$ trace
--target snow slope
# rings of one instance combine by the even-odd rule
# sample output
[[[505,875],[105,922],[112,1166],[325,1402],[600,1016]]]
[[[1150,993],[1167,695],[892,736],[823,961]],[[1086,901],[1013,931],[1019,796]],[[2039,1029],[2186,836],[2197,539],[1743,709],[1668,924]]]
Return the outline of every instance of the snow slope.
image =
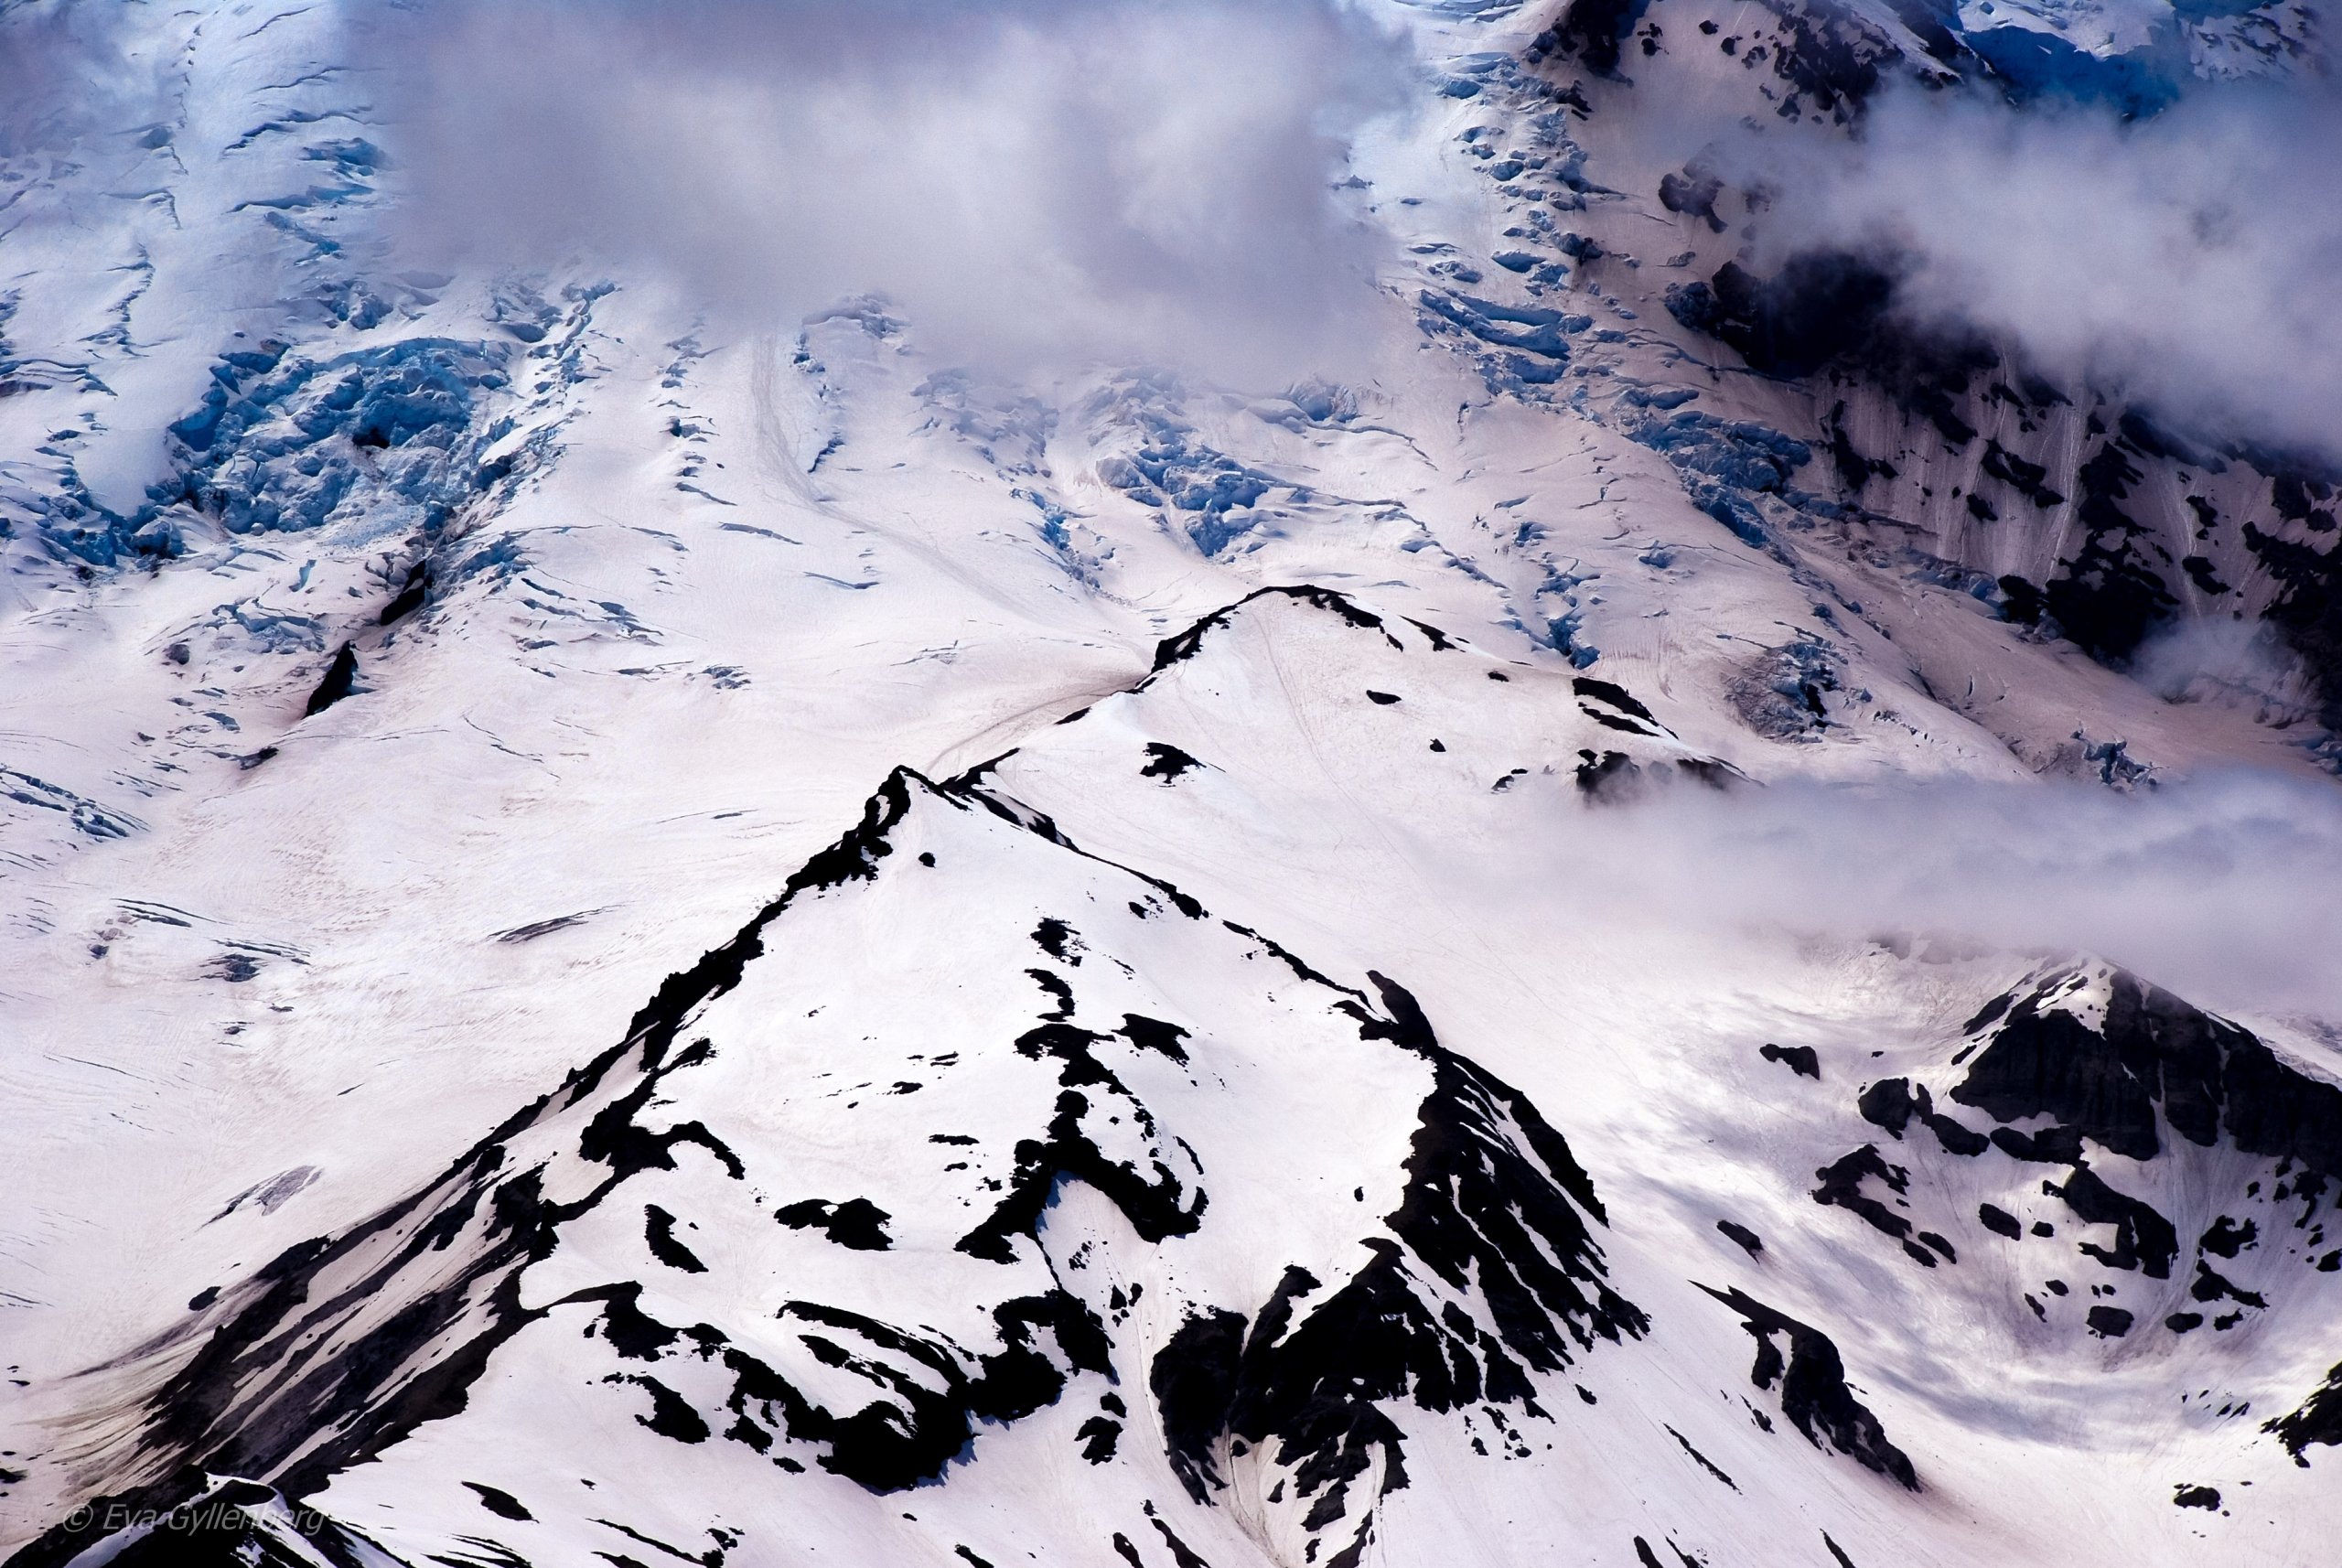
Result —
[[[1995,398],[1996,371],[1899,384],[1864,347],[1789,366],[1726,296],[1735,194],[1642,156],[1636,94],[1777,91],[1697,27],[1814,50],[1815,13],[1659,0],[1645,12],[1393,6],[1423,60],[1418,103],[1353,149],[1358,212],[1391,240],[1367,375],[1264,392],[1111,364],[1004,384],[930,357],[917,322],[865,299],[765,331],[722,330],[652,281],[566,262],[528,277],[402,272],[374,220],[395,194],[397,125],[376,124],[335,6],[126,11],[88,118],[0,151],[0,518],[6,521],[1,1025],[13,1200],[0,1227],[0,1542],[25,1563],[2315,1563],[2334,1530],[2331,1188],[2342,1171],[2334,1036],[2303,1017],[2217,1018],[2099,958],[1800,919],[1677,918],[1621,874],[1784,786],[1956,782],[2059,797],[2242,767],[2324,780],[2315,575],[2254,537],[2324,557],[2317,476],[2200,455],[2078,388]],[[2226,519],[2202,559],[2305,660],[2281,681],[2159,695],[2090,610],[2125,583],[2147,630],[2225,614],[2226,599],[2152,553],[2212,530],[2190,493]],[[1958,69],[1908,17],[1841,17],[1879,70]],[[0,6],[0,28],[51,27],[72,6]]]

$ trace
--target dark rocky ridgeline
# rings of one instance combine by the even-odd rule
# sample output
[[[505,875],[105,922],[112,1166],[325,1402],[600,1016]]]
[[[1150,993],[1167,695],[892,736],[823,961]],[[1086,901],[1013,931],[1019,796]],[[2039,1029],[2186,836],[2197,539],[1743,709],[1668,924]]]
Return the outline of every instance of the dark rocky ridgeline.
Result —
[[[2121,971],[2113,971],[2102,1025],[2095,1028],[2059,1003],[2088,982],[2079,972],[2058,975],[1996,1002],[1970,1031],[1992,1030],[1949,1097],[2005,1123],[2040,1115],[2114,1153],[2143,1161],[2159,1154],[2165,1128],[2190,1143],[2209,1147],[2223,1136],[2240,1152],[2271,1157],[2300,1168],[2288,1178],[2293,1195],[2312,1208],[2342,1172],[2342,1089],[2294,1069],[2251,1033]]]
[[[1544,1417],[1531,1373],[1557,1373],[1601,1340],[1616,1343],[1649,1331],[1647,1316],[1610,1287],[1588,1220],[1607,1223],[1595,1193],[1562,1137],[1520,1092],[1441,1046],[1413,995],[1377,973],[1380,1007],[1357,991],[1338,1005],[1358,1020],[1362,1037],[1389,1041],[1431,1063],[1434,1086],[1421,1106],[1400,1208],[1383,1219],[1389,1233],[1366,1240],[1374,1261],[1328,1294],[1308,1272],[1293,1267],[1252,1320],[1223,1309],[1189,1317],[1149,1369],[1173,1465],[1194,1498],[1208,1502],[1224,1483],[1218,1455],[1271,1445],[1273,1463],[1293,1466],[1297,1498],[1311,1501],[1302,1524],[1313,1533],[1349,1520],[1347,1543],[1324,1560],[1327,1568],[1355,1568],[1372,1537],[1372,1513],[1351,1492],[1373,1472],[1377,1495],[1407,1486],[1400,1429],[1380,1405],[1405,1399],[1432,1412],[1502,1403]],[[1279,950],[1302,977],[1332,983]]]
[[[1162,640],[1158,645],[1149,678],[1196,655],[1209,634],[1230,624],[1237,611],[1256,601],[1276,596],[1294,600],[1336,616],[1355,628],[1380,631],[1393,649],[1404,649],[1380,616],[1359,606],[1344,593],[1310,585],[1263,587],[1202,618],[1183,631]],[[1434,647],[1453,644],[1442,634],[1415,623],[1434,639]]]
[[[2304,1450],[2313,1445],[2342,1446],[2342,1363],[2330,1369],[2324,1382],[2295,1411],[2266,1423],[2263,1430],[2274,1434],[2299,1464],[2305,1467],[2310,1464]]]
[[[1754,1299],[1736,1288],[1723,1292],[1703,1284],[1700,1288],[1737,1313],[1758,1345],[1750,1380],[1760,1391],[1778,1391],[1783,1415],[1817,1447],[1835,1451],[1916,1492],[1921,1488],[1915,1468],[1906,1455],[1889,1441],[1876,1416],[1854,1396],[1846,1382],[1842,1357],[1834,1342],[1820,1331]],[[1786,1353],[1776,1339],[1786,1340]]]

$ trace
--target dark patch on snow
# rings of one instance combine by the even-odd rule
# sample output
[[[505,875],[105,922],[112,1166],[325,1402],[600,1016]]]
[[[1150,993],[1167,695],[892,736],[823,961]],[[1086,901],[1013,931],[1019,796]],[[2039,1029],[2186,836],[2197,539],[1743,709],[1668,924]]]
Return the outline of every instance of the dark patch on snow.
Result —
[[[1897,1077],[1871,1085],[1859,1098],[1858,1109],[1863,1118],[1901,1140],[1910,1121],[1918,1118],[1950,1153],[1963,1156],[1980,1155],[1990,1146],[1990,1138],[1936,1111],[1928,1089]]]
[[[2141,1269],[2151,1278],[2167,1279],[2179,1245],[2172,1223],[2148,1204],[2113,1189],[2086,1165],[2077,1165],[2062,1187],[2044,1182],[2044,1195],[2059,1197],[2084,1222],[2117,1226],[2116,1243],[2111,1251],[2092,1242],[2080,1243],[2080,1251],[2106,1266],[2121,1270]]]
[[[1880,1231],[1899,1241],[1911,1236],[1912,1222],[1863,1190],[1864,1181],[1875,1178],[1898,1196],[1908,1188],[1908,1170],[1886,1163],[1875,1144],[1866,1144],[1816,1172],[1822,1184],[1811,1193],[1817,1203],[1848,1208]]]
[[[2234,1259],[2243,1251],[2255,1245],[2258,1229],[2255,1221],[2248,1218],[2240,1222],[2225,1215],[2218,1216],[2200,1239],[2199,1245],[2203,1251],[2228,1259]]]
[[[675,1216],[655,1205],[646,1207],[646,1243],[653,1257],[662,1263],[685,1273],[699,1273],[707,1272],[706,1267],[674,1234]]]
[[[422,607],[433,585],[433,579],[426,563],[418,563],[412,567],[401,590],[380,612],[377,623],[386,626],[395,622]]]
[[[306,715],[313,716],[350,695],[353,690],[359,666],[353,644],[345,641],[335,655],[326,673],[306,701]]]
[[[1649,0],[1572,0],[1563,14],[1535,43],[1546,51],[1579,60],[1599,76],[1616,75],[1625,40],[1632,35]]]
[[[1730,1219],[1719,1219],[1716,1223],[1716,1230],[1753,1257],[1757,1256],[1763,1250],[1762,1240],[1753,1230]]]
[[[779,1224],[794,1229],[821,1230],[832,1243],[856,1251],[886,1251],[891,1249],[891,1240],[885,1229],[892,1216],[865,1198],[857,1197],[840,1202],[822,1199],[806,1199],[775,1209],[775,1219]]]
[[[1874,1413],[1855,1397],[1846,1383],[1842,1361],[1835,1344],[1825,1334],[1751,1298],[1737,1288],[1722,1292],[1703,1284],[1702,1289],[1739,1315],[1746,1330],[1757,1340],[1757,1354],[1750,1377],[1757,1389],[1770,1391],[1778,1383],[1782,1412],[1816,1447],[1836,1451],[1915,1492],[1921,1488],[1911,1461],[1889,1441]],[[1787,1340],[1787,1356],[1775,1342],[1777,1337]]]
[[[1818,1081],[1821,1078],[1817,1050],[1810,1046],[1785,1047],[1767,1042],[1759,1047],[1759,1055],[1765,1059],[1789,1067],[1794,1073]]]
[[[1735,1492],[1740,1490],[1730,1476],[1711,1461],[1673,1427],[1663,1423],[1665,1429],[1675,1440],[1687,1455],[1713,1477]]]
[[[1589,698],[1600,702],[1654,726],[1659,723],[1649,710],[1623,687],[1596,678],[1578,676],[1572,680],[1573,693],[1582,698]]]
[[[1145,748],[1149,759],[1140,769],[1142,776],[1159,778],[1168,782],[1191,770],[1205,767],[1198,759],[1178,747],[1166,743],[1148,743]]]
[[[2090,1306],[2086,1316],[2088,1330],[2095,1337],[2119,1338],[2127,1335],[2134,1322],[2134,1316],[2127,1310],[2101,1304]]]
[[[1121,1422],[1101,1414],[1090,1417],[1076,1431],[1076,1440],[1081,1446],[1082,1458],[1093,1465],[1108,1463],[1114,1457],[1122,1429]]]
[[[483,1506],[501,1518],[516,1521],[531,1521],[534,1517],[520,1501],[509,1493],[487,1485],[467,1481],[461,1484],[478,1495]]]
[[[1641,774],[1641,768],[1624,753],[1606,750],[1598,758],[1590,749],[1579,752],[1582,760],[1574,772],[1576,785],[1581,793],[1595,802],[1608,803],[1628,798]]]
[[[1183,1027],[1140,1015],[1125,1014],[1122,1026],[1116,1031],[1138,1049],[1156,1051],[1183,1066],[1190,1059],[1183,1043],[1190,1034]]]
[[[1184,1150],[1187,1176],[1175,1170],[1153,1114],[1096,1055],[1094,1048],[1113,1037],[1052,1021],[1028,1031],[1015,1041],[1016,1051],[1029,1058],[1058,1060],[1060,1090],[1044,1138],[1019,1140],[1006,1193],[988,1217],[954,1244],[962,1253],[1005,1264],[1015,1261],[1015,1238],[1032,1236],[1060,1180],[1083,1180],[1117,1205],[1141,1237],[1152,1241],[1196,1231],[1209,1196],[1192,1184],[1196,1176],[1193,1155]],[[1093,1098],[1113,1107],[1112,1114],[1128,1120],[1145,1141],[1141,1162],[1127,1163],[1106,1155],[1083,1128],[1093,1112]]]
[[[1384,1219],[1389,1233],[1365,1240],[1374,1261],[1305,1312],[1296,1305],[1323,1288],[1307,1272],[1292,1267],[1251,1324],[1221,1309],[1188,1321],[1173,1342],[1178,1355],[1154,1373],[1159,1399],[1166,1384],[1180,1391],[1165,1417],[1184,1484],[1201,1500],[1222,1485],[1209,1451],[1223,1433],[1255,1446],[1274,1440],[1276,1463],[1294,1466],[1299,1495],[1316,1498],[1303,1526],[1316,1531],[1348,1516],[1348,1488],[1380,1458],[1384,1491],[1406,1485],[1400,1431],[1378,1402],[1405,1397],[1432,1412],[1507,1402],[1538,1412],[1529,1370],[1556,1372],[1596,1342],[1647,1333],[1648,1318],[1611,1288],[1585,1217],[1604,1218],[1592,1187],[1563,1141],[1523,1095],[1441,1046],[1413,995],[1375,974],[1380,1012],[1355,991],[1338,1007],[1358,1020],[1362,1036],[1389,1041],[1426,1059],[1434,1069],[1434,1088],[1422,1105],[1400,1208]],[[1434,1305],[1413,1282],[1427,1274],[1484,1303],[1494,1335],[1450,1302]],[[1368,1525],[1362,1521],[1349,1546],[1361,1549]]]
[[[2075,516],[2085,531],[2082,546],[2061,564],[2061,573],[2047,583],[2042,602],[2066,636],[2093,657],[2115,668],[2124,668],[2140,645],[2175,616],[2179,604],[2138,545],[2149,532],[2122,509],[2131,488],[2144,477],[2111,441],[2079,469],[2080,498]]]
[[[1080,942],[1068,923],[1054,918],[1043,918],[1032,934],[1033,940],[1052,958],[1078,968],[1082,960],[1077,950]]]
[[[1706,166],[1694,159],[1679,173],[1671,172],[1662,176],[1658,193],[1661,205],[1671,212],[1705,220],[1713,231],[1722,233],[1729,225],[1717,214],[1714,203],[1724,189],[1723,181]]]

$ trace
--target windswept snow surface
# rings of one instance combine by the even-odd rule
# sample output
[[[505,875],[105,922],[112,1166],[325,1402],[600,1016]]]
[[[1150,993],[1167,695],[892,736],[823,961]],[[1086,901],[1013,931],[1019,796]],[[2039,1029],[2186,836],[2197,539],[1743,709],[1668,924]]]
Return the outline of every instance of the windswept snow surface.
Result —
[[[1370,267],[1340,372],[1231,386],[1178,350],[959,356],[969,336],[873,294],[787,314],[709,306],[643,252],[436,271],[402,246],[403,136],[374,37],[430,5],[107,5],[1,2],[0,482],[0,1546],[19,1564],[2310,1564],[2332,1560],[2342,1418],[2342,1004],[2323,958],[2341,931],[2334,475],[2314,452],[2171,429],[2116,391],[2033,375],[2021,343],[1919,332],[1842,255],[1764,263],[1746,242],[1766,207],[1650,126],[1760,117],[1843,138],[1882,81],[1965,81],[2009,96],[2310,70],[2308,12],[2149,5],[1364,5],[1327,25],[1404,80],[1345,122],[1315,222]]]

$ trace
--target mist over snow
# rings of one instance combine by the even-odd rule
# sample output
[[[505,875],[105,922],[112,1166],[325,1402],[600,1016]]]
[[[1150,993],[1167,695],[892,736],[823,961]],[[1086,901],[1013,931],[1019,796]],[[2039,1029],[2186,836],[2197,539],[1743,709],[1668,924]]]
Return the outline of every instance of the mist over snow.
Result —
[[[2015,104],[1989,87],[1937,88],[1899,81],[1881,92],[1852,138],[1782,133],[1727,134],[1720,144],[1738,177],[1763,188],[1767,200],[1755,225],[1758,254],[1768,266],[1800,250],[1844,250],[1881,261],[1898,278],[1897,311],[1915,326],[1977,328],[2014,340],[2040,372],[2160,410],[2169,423],[2215,439],[2271,441],[2342,458],[2342,319],[2333,292],[2342,270],[2342,96],[2321,72],[2293,81],[2193,82],[2167,109],[2133,118],[2118,104],[2044,98]]]
[[[2342,973],[2330,956],[2342,948],[2342,806],[2330,788],[2255,773],[2231,773],[2115,792],[2098,781],[2019,786],[1956,781],[1828,785],[1788,781],[1741,797],[1674,790],[1588,822],[1563,858],[1543,867],[1609,918],[1681,930],[1792,932],[1853,942],[1890,937],[1950,955],[1985,949],[2100,954],[2219,1007],[2261,1014],[2342,1018]]]
[[[2342,449],[2342,322],[2330,292],[2342,263],[2342,108],[2331,91],[2227,85],[2207,89],[2154,117],[2125,124],[2105,108],[2055,108],[2023,113],[1981,97],[1903,89],[1879,104],[1851,157],[1790,174],[1767,230],[1777,246],[1784,235],[1877,250],[1905,258],[1904,307],[1923,319],[1937,316],[2014,334],[2050,373],[2096,381],[2229,436],[2265,431],[2332,453]]]
[[[1349,138],[1367,122],[1405,110],[1415,68],[1396,34],[1341,0],[883,0],[845,7],[800,0],[715,0],[692,5],[433,0],[366,14],[356,43],[380,71],[405,167],[400,235],[414,254],[510,264],[583,254],[664,275],[687,300],[768,320],[791,318],[852,295],[879,295],[943,354],[1017,366],[1043,360],[1154,360],[1275,381],[1342,360],[1388,247],[1346,189]]]

